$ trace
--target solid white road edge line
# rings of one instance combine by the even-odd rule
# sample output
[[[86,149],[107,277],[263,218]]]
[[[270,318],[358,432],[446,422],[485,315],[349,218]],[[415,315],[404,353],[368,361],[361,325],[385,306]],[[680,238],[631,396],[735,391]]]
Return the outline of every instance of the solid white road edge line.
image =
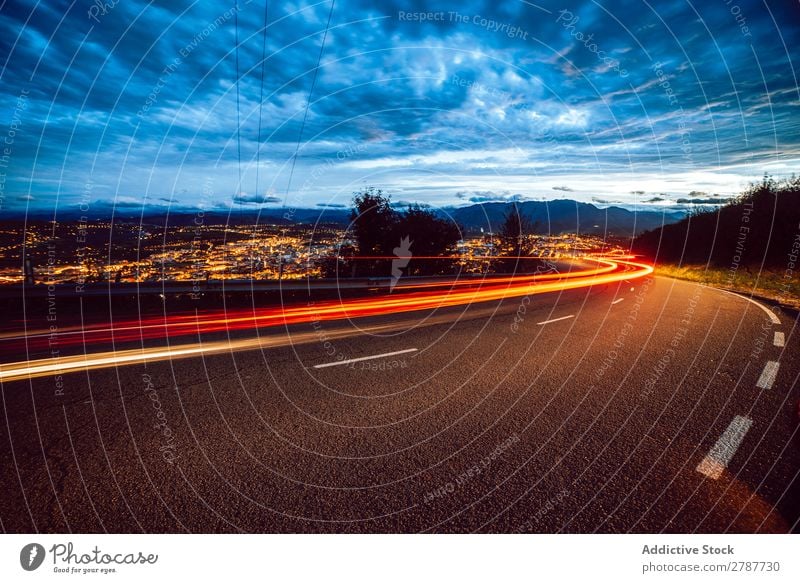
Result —
[[[762,304],[748,297],[741,294],[717,288],[712,288],[718,291],[739,297],[757,306],[767,314],[773,324],[781,324],[780,320],[774,313],[774,312]]]
[[[753,423],[751,419],[740,416],[735,416],[725,431],[712,448],[708,454],[697,466],[696,471],[713,480],[717,480],[722,474],[727,467]]]
[[[412,348],[403,350],[386,353],[370,356],[363,357],[316,365],[313,368],[317,369],[341,365],[385,357],[419,351],[417,348]]]

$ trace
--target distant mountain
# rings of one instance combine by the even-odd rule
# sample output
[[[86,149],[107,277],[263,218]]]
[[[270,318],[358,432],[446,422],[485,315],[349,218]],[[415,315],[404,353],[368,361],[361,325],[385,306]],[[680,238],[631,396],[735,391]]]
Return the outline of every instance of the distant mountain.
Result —
[[[200,211],[177,207],[169,211],[163,210],[148,210],[142,213],[141,209],[132,209],[127,207],[112,209],[106,206],[92,206],[89,210],[81,212],[76,210],[59,211],[56,216],[59,222],[76,221],[83,217],[90,221],[95,220],[109,220],[112,216],[115,222],[133,222],[147,224],[179,226],[193,225],[199,219],[204,225],[219,224],[271,224],[275,225],[292,224],[328,224],[345,225],[349,223],[350,210],[345,208],[295,208],[270,208],[259,211],[250,209],[235,209],[231,211],[211,210]],[[28,221],[48,221],[53,219],[54,215],[53,211],[30,211],[27,216]],[[3,218],[10,220],[17,220],[25,218],[25,214],[8,212]],[[284,217],[287,213],[291,216],[290,220]]]
[[[630,237],[679,220],[685,215],[677,212],[643,211],[634,212],[620,207],[599,208],[594,205],[570,200],[556,200],[547,202],[531,201],[517,203],[519,212],[531,221],[537,234],[549,234],[578,233]],[[303,224],[331,224],[346,226],[350,221],[350,208],[266,208],[259,212],[248,209],[235,209],[231,212],[212,210],[205,211],[202,215],[204,224]],[[513,203],[491,202],[459,207],[442,208],[435,211],[440,217],[455,221],[469,234],[498,231]],[[173,209],[168,214],[164,211],[148,211],[143,216],[141,210],[124,207],[113,210],[115,221],[179,226],[193,224],[198,212],[185,209]],[[94,206],[87,213],[89,220],[110,218],[113,211],[109,207]],[[75,211],[59,211],[57,217],[60,222],[78,219],[82,213]],[[51,220],[53,212],[30,212],[27,220]],[[291,219],[284,217],[289,212]]]
[[[678,222],[644,233],[634,241],[633,249],[659,262],[681,264],[708,264],[729,269],[734,273],[740,266],[767,267],[780,267],[785,270],[790,263],[795,261],[800,243],[800,178],[777,182],[767,179],[762,183],[754,185],[737,200],[719,209],[690,216]]]
[[[552,201],[529,201],[517,203],[520,214],[526,217],[533,223],[535,233],[556,235],[567,233],[589,234],[631,237],[666,224],[673,223],[683,218],[684,214],[677,212],[647,211],[632,211],[618,207],[600,208],[594,205],[571,200],[556,200]],[[443,210],[469,233],[479,232],[481,228],[488,232],[498,232],[513,203],[491,202]]]

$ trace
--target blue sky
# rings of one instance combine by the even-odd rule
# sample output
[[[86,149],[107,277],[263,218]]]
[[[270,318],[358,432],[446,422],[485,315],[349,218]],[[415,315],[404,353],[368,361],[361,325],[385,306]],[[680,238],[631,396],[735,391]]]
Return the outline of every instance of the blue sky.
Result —
[[[269,5],[262,97],[260,101],[264,2],[241,0],[236,14],[232,2],[78,1],[4,4],[0,13],[2,120],[0,179],[2,212],[112,206],[128,208],[268,208],[348,205],[353,191],[370,184],[381,187],[397,201],[446,206],[493,200],[570,198],[588,202],[668,208],[729,197],[766,172],[785,177],[800,168],[800,100],[796,46],[800,45],[798,3],[733,0],[714,2],[489,2],[337,1],[325,36],[331,2],[276,2]],[[239,24],[239,141],[237,137],[235,21]],[[326,43],[306,116],[306,108],[324,35]]]

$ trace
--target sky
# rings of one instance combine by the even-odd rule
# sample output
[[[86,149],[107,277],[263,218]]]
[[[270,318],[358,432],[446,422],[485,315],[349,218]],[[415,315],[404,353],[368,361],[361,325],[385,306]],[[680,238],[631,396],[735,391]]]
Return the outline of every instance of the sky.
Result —
[[[799,6],[796,1],[652,1],[529,2],[524,0],[398,1],[247,2],[99,0],[2,3],[0,10],[0,144],[0,214],[109,208],[183,211],[236,208],[345,208],[358,190],[370,185],[383,189],[399,207],[413,202],[442,207],[489,201],[572,199],[599,204],[673,209],[724,202],[764,174],[785,177],[800,169]]]

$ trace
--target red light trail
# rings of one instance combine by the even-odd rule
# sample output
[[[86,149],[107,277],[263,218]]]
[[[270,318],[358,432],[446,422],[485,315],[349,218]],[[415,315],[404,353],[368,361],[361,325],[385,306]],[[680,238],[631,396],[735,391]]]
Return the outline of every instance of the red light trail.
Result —
[[[607,284],[647,276],[653,272],[653,266],[633,261],[630,256],[593,258],[599,267],[561,273],[489,277],[478,280],[457,280],[422,283],[414,282],[403,286],[405,293],[386,294],[375,297],[321,301],[310,305],[305,304],[176,315],[166,315],[119,322],[112,325],[96,325],[59,330],[57,334],[59,346],[80,345],[86,346],[191,336],[209,333],[261,329],[294,324],[387,315],[456,306]],[[263,347],[268,341],[259,337],[245,339],[130,349],[0,364],[0,380],[9,381],[80,370],[88,370],[136,363]],[[47,331],[36,331],[21,336],[19,332],[0,335],[0,344],[26,342],[28,351],[46,348],[52,337]]]

